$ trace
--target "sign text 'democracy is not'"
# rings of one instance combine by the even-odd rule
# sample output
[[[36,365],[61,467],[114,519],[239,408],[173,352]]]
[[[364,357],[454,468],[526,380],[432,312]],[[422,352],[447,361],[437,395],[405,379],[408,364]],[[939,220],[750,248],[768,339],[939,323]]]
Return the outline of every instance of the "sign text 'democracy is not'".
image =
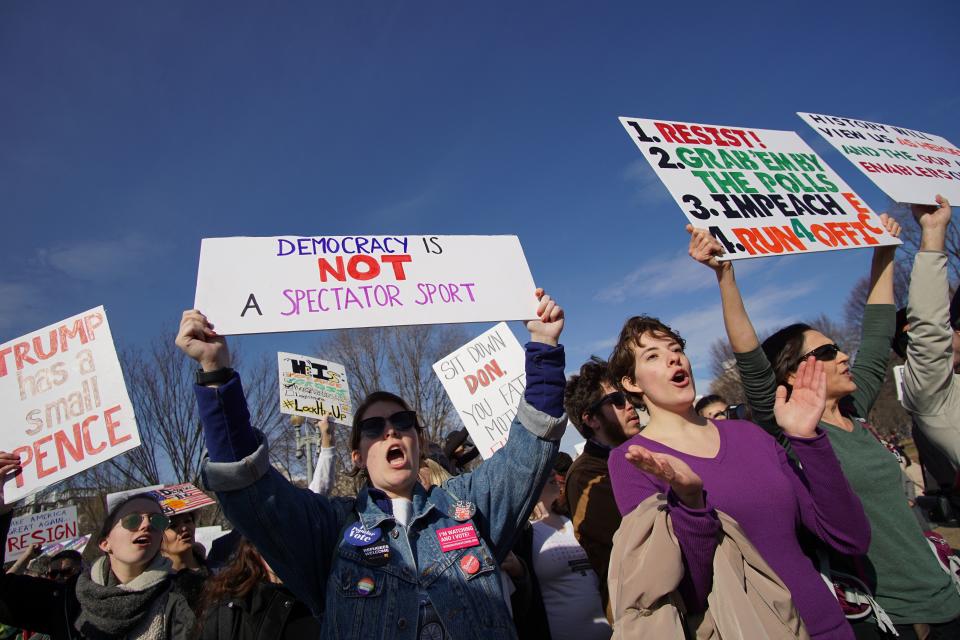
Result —
[[[535,314],[534,282],[517,236],[333,236],[299,237],[262,237],[209,238],[202,241],[195,306],[207,316],[221,335],[233,334],[521,319],[531,319]]]

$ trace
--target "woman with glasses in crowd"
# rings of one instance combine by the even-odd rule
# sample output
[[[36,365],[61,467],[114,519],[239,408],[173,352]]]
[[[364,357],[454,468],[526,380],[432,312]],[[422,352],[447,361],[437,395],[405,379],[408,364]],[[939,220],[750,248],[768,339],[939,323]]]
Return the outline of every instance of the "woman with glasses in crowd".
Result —
[[[387,391],[370,394],[355,410],[350,442],[354,467],[366,483],[355,498],[331,499],[294,486],[269,465],[267,442],[251,425],[239,376],[230,369],[227,345],[199,311],[185,311],[176,344],[201,365],[196,391],[210,460],[204,466],[205,485],[216,491],[227,518],[253,543],[282,582],[322,620],[324,637],[355,638],[508,638],[516,636],[502,590],[499,567],[549,476],[566,421],[563,416],[564,354],[557,342],[563,325],[562,309],[538,289],[537,320],[526,323],[532,337],[526,348],[526,388],[505,446],[474,470],[425,491],[417,478],[425,442],[421,424],[405,400]]]
[[[65,584],[41,578],[7,574],[0,576],[0,622],[50,636],[54,640],[86,639],[165,640],[188,640],[194,623],[194,616],[185,599],[174,586],[169,561],[160,554],[161,540],[169,522],[158,503],[149,495],[137,494],[124,498],[111,509],[104,520],[98,536],[98,545],[103,555],[95,561],[90,570]],[[0,481],[21,468],[18,456],[0,451]],[[4,503],[0,483],[0,538],[5,540],[12,518],[12,506]]]
[[[827,403],[819,428],[826,433],[848,481],[862,503],[872,529],[872,540],[865,557],[852,560],[831,556],[831,567],[861,579],[873,592],[873,596],[897,630],[879,627],[875,619],[853,622],[857,638],[948,638],[960,638],[960,596],[932,553],[904,493],[899,461],[865,420],[878,396],[884,379],[895,325],[893,278],[894,247],[877,247],[874,252],[868,296],[862,319],[860,344],[855,363],[830,337],[805,324],[792,324],[774,333],[761,345],[746,310],[734,276],[733,263],[717,261],[723,247],[706,231],[687,226],[691,233],[690,256],[715,270],[720,290],[726,329],[736,360],[744,390],[755,420],[781,441],[781,430],[772,411],[778,384],[791,389],[799,363],[811,357],[823,363],[827,376]],[[882,220],[890,235],[899,236],[900,225],[883,214]]]

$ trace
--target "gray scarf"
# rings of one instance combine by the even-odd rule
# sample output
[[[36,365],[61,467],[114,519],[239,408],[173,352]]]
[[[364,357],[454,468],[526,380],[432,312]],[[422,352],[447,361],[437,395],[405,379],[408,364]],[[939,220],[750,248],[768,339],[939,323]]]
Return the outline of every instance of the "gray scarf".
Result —
[[[170,587],[171,562],[159,553],[142,574],[125,584],[119,584],[112,573],[106,555],[96,561],[88,574],[81,575],[76,585],[76,594],[81,607],[81,612],[74,625],[85,638],[96,640],[114,640],[125,636],[140,623],[154,610],[153,605],[156,599],[167,592]]]

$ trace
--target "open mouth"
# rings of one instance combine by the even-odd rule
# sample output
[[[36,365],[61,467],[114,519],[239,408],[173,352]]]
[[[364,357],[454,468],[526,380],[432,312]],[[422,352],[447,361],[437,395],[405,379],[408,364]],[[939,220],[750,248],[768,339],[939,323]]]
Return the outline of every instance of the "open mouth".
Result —
[[[406,465],[406,456],[403,448],[399,445],[392,445],[388,450],[386,456],[387,461],[391,468],[398,469],[404,468]]]
[[[134,545],[144,547],[148,547],[152,542],[152,537],[148,534],[141,534],[134,539],[133,542]]]
[[[681,388],[687,387],[690,383],[690,376],[686,372],[682,370],[678,370],[671,378],[671,383]]]

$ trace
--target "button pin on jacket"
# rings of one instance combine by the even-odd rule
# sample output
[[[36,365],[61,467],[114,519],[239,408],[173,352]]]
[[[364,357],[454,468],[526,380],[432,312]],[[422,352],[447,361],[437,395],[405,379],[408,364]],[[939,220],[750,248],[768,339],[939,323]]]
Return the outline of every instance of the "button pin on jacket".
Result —
[[[364,577],[357,582],[356,588],[356,592],[361,596],[366,596],[372,592],[375,587],[375,583],[373,579],[369,577]]]
[[[475,504],[469,501],[461,500],[457,500],[450,508],[449,516],[458,521],[463,522],[472,518],[476,512],[476,508]]]
[[[358,548],[366,563],[373,566],[383,566],[390,560],[390,546],[385,542],[381,541],[376,543]]]
[[[466,575],[475,575],[480,569],[480,563],[476,556],[468,554],[461,558],[459,564],[461,569]]]
[[[360,547],[368,545],[375,542],[380,539],[382,532],[380,528],[369,530],[359,524],[355,524],[348,528],[344,533],[343,537],[346,542],[351,545]]]

